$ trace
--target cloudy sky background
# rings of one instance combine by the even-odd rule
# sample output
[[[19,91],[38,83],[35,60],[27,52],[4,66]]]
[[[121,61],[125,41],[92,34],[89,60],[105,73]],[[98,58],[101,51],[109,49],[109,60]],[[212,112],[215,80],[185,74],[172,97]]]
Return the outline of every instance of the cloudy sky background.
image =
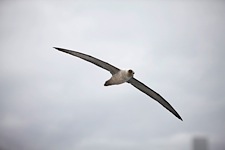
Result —
[[[138,150],[154,149],[161,150],[191,150],[193,138],[197,136],[208,138],[211,150],[225,150],[225,143],[225,95],[224,91],[225,87],[225,50],[225,1],[100,1],[8,1],[0,1],[0,73],[0,150],[38,150],[42,149],[57,150]],[[128,69],[132,68],[135,72],[135,77],[165,97],[184,119],[183,123],[156,102],[130,85],[126,84],[104,88],[103,83],[110,77],[110,73],[82,60],[60,52],[52,48],[54,46],[72,49],[89,54],[106,61],[122,69]]]

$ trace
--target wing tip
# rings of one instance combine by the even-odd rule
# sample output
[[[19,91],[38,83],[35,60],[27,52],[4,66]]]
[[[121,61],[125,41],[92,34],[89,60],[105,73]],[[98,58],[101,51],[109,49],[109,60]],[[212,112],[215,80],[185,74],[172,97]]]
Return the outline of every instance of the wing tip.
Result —
[[[183,121],[183,120],[179,114],[177,112],[175,113],[172,112],[176,117],[182,121]]]
[[[52,47],[58,50],[61,50],[61,48],[56,47]]]
[[[63,48],[56,47],[52,47],[59,51],[63,52],[68,53],[71,51]]]
[[[176,117],[182,121],[184,120],[178,115],[178,116]]]

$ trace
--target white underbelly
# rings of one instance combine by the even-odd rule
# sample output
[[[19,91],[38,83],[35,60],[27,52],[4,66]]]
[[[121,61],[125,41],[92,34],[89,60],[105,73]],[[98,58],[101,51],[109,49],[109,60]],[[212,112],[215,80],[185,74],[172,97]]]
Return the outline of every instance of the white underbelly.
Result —
[[[125,71],[122,71],[118,72],[119,73],[113,75],[110,80],[112,81],[109,83],[114,84],[121,84],[128,81],[131,77],[128,77]]]

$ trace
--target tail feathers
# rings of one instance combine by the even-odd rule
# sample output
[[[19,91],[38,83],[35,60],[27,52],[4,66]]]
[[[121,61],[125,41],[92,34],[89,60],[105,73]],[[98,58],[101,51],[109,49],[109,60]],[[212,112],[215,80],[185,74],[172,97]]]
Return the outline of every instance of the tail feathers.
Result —
[[[104,86],[108,86],[111,85],[110,80],[109,80],[105,82]]]

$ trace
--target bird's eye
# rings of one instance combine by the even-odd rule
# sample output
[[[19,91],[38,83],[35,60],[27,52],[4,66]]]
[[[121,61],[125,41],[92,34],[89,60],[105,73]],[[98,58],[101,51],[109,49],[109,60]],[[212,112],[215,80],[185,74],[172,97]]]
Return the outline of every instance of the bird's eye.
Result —
[[[130,70],[127,71],[130,73],[130,74],[134,72],[130,69]]]

